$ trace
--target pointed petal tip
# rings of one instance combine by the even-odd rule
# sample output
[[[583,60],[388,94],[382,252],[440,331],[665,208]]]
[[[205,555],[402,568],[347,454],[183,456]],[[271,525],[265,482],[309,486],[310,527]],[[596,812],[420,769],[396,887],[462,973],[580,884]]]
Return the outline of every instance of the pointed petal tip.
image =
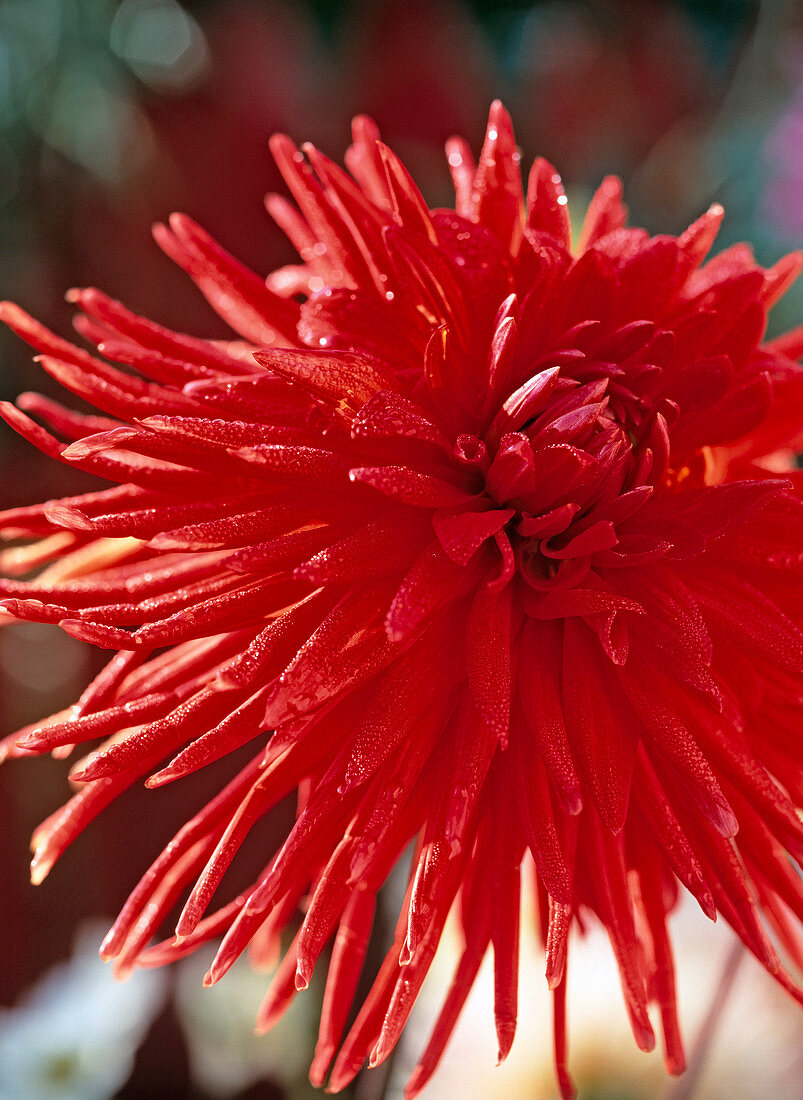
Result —
[[[565,1070],[558,1071],[558,1084],[561,1100],[576,1100],[577,1092],[572,1080]]]
[[[681,1050],[671,1054],[667,1053],[664,1060],[665,1068],[668,1075],[675,1077],[681,1077],[686,1070],[687,1064],[684,1052]]]
[[[275,147],[290,146],[295,147],[295,144],[290,136],[283,131],[275,131],[268,139],[268,143],[271,148]]]
[[[404,641],[407,634],[406,628],[396,625],[386,619],[384,626],[387,639],[390,643],[398,644]]]
[[[96,646],[100,648],[113,649],[123,648],[131,641],[131,648],[138,648],[141,644],[141,639],[135,635],[114,627],[78,619],[63,619],[59,623],[60,628],[76,639]]]
[[[152,790],[158,789],[170,783],[180,776],[174,773],[169,766],[149,776],[145,781],[144,784],[147,789]]]
[[[180,211],[171,213],[168,218],[168,223],[171,230],[179,236],[183,237],[195,230],[199,228],[198,224],[186,214]]]
[[[498,1045],[497,1067],[502,1065],[509,1055],[515,1037],[517,1024],[515,1019],[497,1019],[496,1026],[496,1030]]]
[[[295,161],[297,165],[303,160],[303,156],[293,140],[286,134],[282,132],[272,134],[268,141],[269,150],[281,171],[281,162]]]
[[[115,981],[122,984],[129,981],[132,977],[136,969],[136,959],[127,959],[125,960],[117,960],[113,962],[111,967],[112,975]]]
[[[98,955],[103,962],[111,962],[116,956],[118,949],[116,941],[118,936],[113,928],[106,936],[102,942],[98,950]]]
[[[197,926],[203,913],[197,911],[196,907],[189,908],[185,906],[185,908],[181,913],[174,932],[174,945],[179,946],[189,938]]]
[[[709,815],[711,823],[719,834],[725,839],[732,839],[739,833],[739,822],[730,806],[725,802],[718,802],[709,810]]]
[[[715,924],[717,921],[717,911],[715,902],[713,896],[708,888],[704,886],[699,892],[697,896],[698,903],[702,911],[707,918]]]
[[[415,1100],[429,1079],[430,1074],[426,1070],[424,1066],[419,1065],[413,1071],[405,1087],[403,1096],[404,1100]]]
[[[88,295],[92,295],[94,288],[72,287],[66,291],[64,297],[66,302],[70,304],[80,304]]]
[[[353,117],[351,125],[352,134],[352,138],[355,143],[360,143],[373,144],[380,139],[380,131],[378,125],[371,115],[364,114],[359,114]]]
[[[30,865],[30,880],[33,886],[41,885],[51,870],[55,862],[55,858],[47,852],[47,848],[43,847],[36,851]]]
[[[512,120],[509,112],[504,105],[501,99],[497,98],[493,100],[489,110],[489,127],[494,127],[498,129],[501,127],[512,134]]]
[[[28,342],[35,345],[35,334],[43,328],[40,324],[18,304],[9,300],[5,300],[0,308],[0,321],[12,329],[15,333]]]
[[[645,1053],[650,1053],[655,1049],[656,1043],[655,1033],[646,1017],[643,1021],[637,1020],[632,1020],[632,1029],[636,1044],[641,1051]]]
[[[553,163],[543,156],[538,156],[533,159],[531,171],[537,174],[546,176],[551,179],[556,180],[560,179],[559,174]]]
[[[57,503],[45,505],[45,515],[48,520],[55,525],[70,530],[89,532],[93,530],[93,523],[78,509]]]
[[[308,1074],[308,1078],[313,1088],[318,1089],[323,1089],[327,1071],[334,1053],[334,1045],[328,1045],[320,1050],[316,1049],[316,1053]]]
[[[348,1063],[342,1066],[336,1064],[325,1090],[326,1094],[336,1094],[340,1092],[352,1082],[361,1068],[363,1063],[361,1061],[358,1065],[353,1067]]]
[[[568,789],[559,792],[559,797],[563,810],[570,816],[577,816],[582,812],[584,805],[583,799],[579,789]]]

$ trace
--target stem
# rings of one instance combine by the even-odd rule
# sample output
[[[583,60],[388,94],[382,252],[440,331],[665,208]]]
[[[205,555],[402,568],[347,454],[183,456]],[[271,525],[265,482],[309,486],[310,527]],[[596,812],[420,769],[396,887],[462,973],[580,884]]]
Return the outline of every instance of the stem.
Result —
[[[664,1092],[664,1100],[691,1100],[702,1076],[715,1039],[721,1016],[732,989],[745,953],[742,943],[737,939],[730,948],[712,1000],[699,1029],[690,1052],[686,1070],[681,1079],[671,1084]]]

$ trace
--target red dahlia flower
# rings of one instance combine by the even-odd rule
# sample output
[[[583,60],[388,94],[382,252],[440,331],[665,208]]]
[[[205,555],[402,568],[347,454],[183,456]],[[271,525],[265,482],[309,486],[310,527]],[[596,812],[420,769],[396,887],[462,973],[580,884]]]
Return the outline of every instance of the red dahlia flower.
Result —
[[[300,908],[304,916],[258,1016],[264,1029],[284,1010],[334,936],[312,1081],[341,1090],[366,1062],[382,1063],[398,1039],[456,902],[466,946],[407,1095],[416,1095],[434,1070],[488,946],[493,947],[499,1057],[509,1052],[516,1024],[521,866],[531,858],[548,985],[554,992],[556,1064],[563,1095],[568,1095],[564,993],[570,929],[593,915],[608,931],[634,1036],[644,1051],[656,1042],[647,1006],[657,1004],[670,1073],[683,1068],[667,917],[684,886],[713,920],[719,912],[778,982],[802,1000],[770,937],[799,965],[803,888],[790,860],[803,854],[798,720],[803,662],[801,575],[803,510],[787,456],[800,444],[803,330],[761,345],[767,310],[801,268],[796,255],[764,271],[740,245],[703,264],[723,212],[715,206],[677,239],[627,228],[617,180],[602,183],[573,250],[565,196],[552,166],[536,160],[524,195],[510,120],[495,103],[478,167],[460,139],[447,146],[457,194],[455,210],[429,210],[408,174],[365,117],[356,119],[345,172],[315,150],[276,136],[272,150],[298,206],[271,195],[267,207],[301,253],[301,263],[263,278],[244,268],[183,215],[155,235],[239,336],[227,344],[167,331],[93,289],[71,291],[79,334],[97,345],[102,359],[53,336],[12,304],[3,319],[40,351],[43,369],[102,412],[87,416],[30,393],[4,412],[9,423],[45,453],[116,483],[115,487],[3,514],[5,535],[34,541],[3,554],[11,573],[45,566],[35,580],[3,581],[4,606],[13,617],[57,624],[75,637],[118,652],[73,707],[7,743],[8,754],[44,752],[104,739],[71,773],[79,792],[34,835],[36,882],[99,811],[141,777],[160,788],[253,741],[254,758],[183,827],[135,888],[101,949],[121,970],[170,962],[223,932],[207,981],[217,982],[249,943],[264,957]],[[246,836],[281,798],[298,792],[297,821],[256,882],[228,905],[208,913],[219,883]],[[341,1039],[371,931],[377,893],[411,842],[414,854],[394,940],[348,1035]],[[175,937],[147,946],[178,900],[184,899]]]

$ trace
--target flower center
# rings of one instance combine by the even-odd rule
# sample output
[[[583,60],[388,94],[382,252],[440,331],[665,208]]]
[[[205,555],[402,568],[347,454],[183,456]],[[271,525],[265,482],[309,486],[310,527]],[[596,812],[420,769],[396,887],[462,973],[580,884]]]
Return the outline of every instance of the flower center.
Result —
[[[590,568],[594,556],[615,550],[620,541],[616,526],[636,513],[651,495],[656,469],[656,436],[661,437],[662,418],[654,416],[637,425],[621,423],[607,394],[607,380],[581,384],[550,371],[531,379],[507,400],[482,439],[469,434],[458,437],[457,459],[482,475],[483,488],[471,510],[490,531],[492,514],[498,516],[497,544],[503,536],[509,543],[517,572],[533,589],[540,590],[577,584]]]

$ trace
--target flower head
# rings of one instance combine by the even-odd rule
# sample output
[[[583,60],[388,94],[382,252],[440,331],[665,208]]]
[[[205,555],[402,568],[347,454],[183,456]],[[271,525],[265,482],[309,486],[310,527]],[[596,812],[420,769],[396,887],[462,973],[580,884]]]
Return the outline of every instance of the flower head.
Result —
[[[15,1008],[0,1008],[0,1096],[23,1096],[32,1100],[99,1100],[117,1094],[131,1075],[137,1050],[163,1006],[167,990],[164,975],[140,973],[126,986],[114,982],[108,970],[98,960],[96,950],[98,927],[90,924],[80,927],[72,956],[44,973]]]
[[[572,1092],[565,1064],[565,978],[570,929],[593,914],[609,934],[636,1043],[647,1051],[656,1043],[647,1005],[657,1003],[670,1073],[683,1069],[667,918],[683,886],[712,920],[719,912],[779,982],[801,999],[766,930],[800,963],[793,918],[803,916],[803,891],[789,859],[803,852],[803,830],[793,805],[803,792],[797,725],[803,663],[800,586],[803,511],[788,457],[801,442],[802,331],[762,345],[767,310],[801,268],[796,255],[764,271],[740,245],[703,264],[723,212],[716,205],[677,239],[626,227],[619,182],[608,178],[594,197],[573,251],[566,199],[554,168],[538,159],[524,194],[510,119],[495,103],[478,166],[460,139],[446,146],[456,190],[455,210],[429,210],[406,170],[366,118],[357,118],[344,172],[315,149],[276,136],[271,148],[298,206],[272,195],[267,206],[302,258],[264,279],[243,267],[184,215],[155,233],[238,336],[229,343],[205,341],[156,326],[94,289],[73,291],[78,330],[103,359],[50,334],[15,306],[3,306],[4,319],[40,351],[43,369],[101,412],[86,416],[29,393],[3,413],[14,428],[51,456],[116,483],[112,488],[3,514],[5,535],[32,540],[2,557],[18,574],[43,566],[36,579],[3,581],[4,607],[14,617],[57,623],[72,636],[118,652],[72,708],[6,744],[7,753],[34,753],[105,739],[72,773],[79,792],[34,835],[36,882],[101,809],[141,777],[160,788],[252,742],[254,756],[180,831],[135,888],[102,948],[121,971],[170,961],[223,933],[207,982],[216,982],[250,943],[258,957],[271,952],[306,897],[303,918],[258,1017],[265,1029],[282,1013],[334,936],[312,1080],[340,1090],[368,1059],[379,1064],[397,1041],[457,899],[466,947],[409,1091],[414,1096],[433,1072],[488,946],[494,951],[496,1025],[502,1059],[515,1035],[521,867],[531,862],[549,987],[554,991],[556,1065],[563,1094]],[[279,800],[298,792],[297,821],[252,888],[215,910],[214,893],[242,842]],[[370,936],[377,892],[412,842],[414,856],[393,942],[347,1037],[342,1035]],[[175,938],[147,944],[181,899]]]

